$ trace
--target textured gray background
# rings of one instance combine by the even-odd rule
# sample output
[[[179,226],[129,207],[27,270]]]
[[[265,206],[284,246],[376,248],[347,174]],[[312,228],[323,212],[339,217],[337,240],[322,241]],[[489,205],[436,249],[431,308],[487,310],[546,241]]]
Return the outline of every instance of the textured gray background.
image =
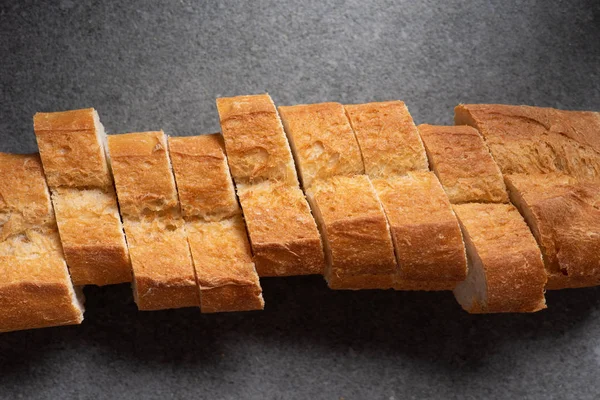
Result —
[[[217,2],[202,5],[192,1],[103,3],[71,0],[44,7],[26,2],[0,3],[0,151],[23,152],[36,151],[30,120],[34,112],[94,106],[110,133],[162,128],[171,135],[201,134],[219,130],[214,101],[216,96],[270,92],[279,105],[331,100],[351,103],[387,99],[405,99],[417,122],[452,123],[452,107],[460,102],[493,102],[520,103],[578,109],[600,109],[600,1],[402,1],[396,2],[334,1]],[[0,334],[0,398],[225,398],[321,399],[490,398],[597,399],[600,393],[600,289],[583,289],[548,294],[549,309],[539,314],[470,316],[460,310],[450,293],[332,292],[319,277],[263,280],[267,304],[265,312],[204,315],[193,309],[137,313],[128,286],[86,289],[88,310],[83,326]]]

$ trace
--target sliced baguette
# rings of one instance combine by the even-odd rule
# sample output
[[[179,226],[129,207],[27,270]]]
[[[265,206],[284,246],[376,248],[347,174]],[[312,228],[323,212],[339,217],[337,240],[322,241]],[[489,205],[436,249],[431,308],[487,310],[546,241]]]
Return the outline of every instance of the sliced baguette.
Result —
[[[517,209],[509,204],[494,204],[466,203],[468,204],[453,205],[462,229],[469,261],[469,270],[467,278],[454,289],[455,297],[464,309],[471,313],[534,312],[546,308],[544,289],[547,279],[541,254],[533,236]]]
[[[548,275],[547,289],[558,289],[600,285],[600,209],[600,184],[591,182],[579,182],[575,178],[560,174],[526,175],[506,175],[506,182],[510,192],[511,201],[515,204],[529,225],[541,249]]]
[[[79,324],[83,321],[83,294],[80,288],[73,288],[64,258],[48,190],[38,154],[22,155],[0,153],[0,223],[0,274],[2,278],[0,285],[0,332],[64,325]]]
[[[438,126],[422,124],[418,129],[426,148],[431,167],[441,182],[449,198],[451,203],[482,202],[508,202],[508,196],[501,172],[491,155],[483,139],[475,128],[467,126]]]
[[[34,118],[34,127],[46,176],[49,184],[64,252],[75,285],[95,284],[102,285],[130,282],[132,278],[130,260],[119,213],[111,175],[105,153],[105,138],[104,129],[94,108],[72,111],[49,113],[37,113]]]

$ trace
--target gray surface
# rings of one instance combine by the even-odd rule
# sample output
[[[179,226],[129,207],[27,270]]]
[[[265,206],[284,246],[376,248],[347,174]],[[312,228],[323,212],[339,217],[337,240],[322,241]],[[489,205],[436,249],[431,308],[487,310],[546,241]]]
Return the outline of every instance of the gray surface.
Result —
[[[537,1],[509,2],[413,1],[381,3],[360,1],[323,3],[319,1],[225,2],[202,5],[187,1],[104,4],[72,0],[46,9],[22,2],[0,4],[0,151],[32,152],[36,149],[30,121],[34,112],[95,106],[110,133],[160,128],[177,135],[212,132],[218,129],[214,97],[269,91],[279,105],[330,100],[353,102],[398,98],[406,101],[417,122],[451,123],[453,106],[460,102],[507,102],[581,109],[600,109],[600,4],[596,1]],[[136,312],[128,286],[86,289],[88,310],[83,326],[0,334],[0,398],[227,398],[403,399],[408,398],[597,398],[600,392],[600,289],[569,290],[548,295],[549,310],[533,315],[470,316],[461,311],[450,293],[338,292],[329,291],[320,278],[264,279],[265,312],[205,316],[193,309],[146,313]]]

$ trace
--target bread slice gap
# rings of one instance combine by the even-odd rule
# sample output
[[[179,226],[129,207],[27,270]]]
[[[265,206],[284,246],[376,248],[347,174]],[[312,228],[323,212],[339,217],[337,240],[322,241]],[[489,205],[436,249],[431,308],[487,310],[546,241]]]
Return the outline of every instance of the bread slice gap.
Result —
[[[0,213],[3,217],[0,221],[0,271],[3,278],[0,284],[0,332],[65,325],[79,324],[83,321],[84,297],[80,287],[73,287],[62,250],[53,210],[40,159],[38,154],[23,155],[0,153]]]
[[[41,157],[51,193],[64,252],[75,285],[105,285],[130,282],[132,278],[131,266],[109,165],[106,155],[106,136],[97,112],[91,108],[87,109],[48,113],[37,113],[34,117],[34,127]]]
[[[600,284],[600,206],[600,184],[593,182],[582,182],[565,174],[551,174],[535,175],[513,174],[505,177],[512,201],[519,210],[529,225],[541,249],[548,276],[547,289],[558,289],[596,286]]]
[[[217,134],[189,137],[169,137],[169,149],[185,223],[187,236],[191,251],[200,293],[201,310],[205,313],[238,311],[261,310],[265,307],[258,275],[255,268],[245,226],[225,156],[222,137]]]
[[[196,306],[200,306],[198,289],[190,250],[176,190],[175,182],[168,154],[168,146],[165,134],[161,131],[109,135],[108,144],[116,190],[129,246],[134,278],[134,297],[140,310],[154,310]]]
[[[503,313],[534,312],[546,308],[544,293],[547,278],[541,254],[536,242],[527,225],[515,207],[511,204],[467,203],[453,206],[462,230],[468,256],[469,265],[467,278],[456,286],[454,293],[459,304],[470,313]]]

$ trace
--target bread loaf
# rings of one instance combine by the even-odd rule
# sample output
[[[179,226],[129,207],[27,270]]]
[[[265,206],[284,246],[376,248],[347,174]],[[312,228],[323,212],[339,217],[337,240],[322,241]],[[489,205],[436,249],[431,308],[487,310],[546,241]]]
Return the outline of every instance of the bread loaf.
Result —
[[[468,126],[436,126],[423,124],[417,127],[423,140],[432,169],[440,180],[449,198],[452,203],[481,202],[508,202],[508,197],[502,175],[499,168],[493,159],[486,145],[476,129]]]
[[[105,153],[105,138],[104,129],[94,108],[62,112],[46,113],[37,113],[34,117],[34,128],[45,172],[51,192],[64,253],[75,285],[84,285],[89,284],[102,285],[131,282],[131,267],[111,175]]]
[[[128,241],[134,277],[134,298],[140,310],[152,310],[193,306],[199,306],[199,292],[178,200],[175,183],[167,151],[167,142],[164,133],[160,131],[111,135],[107,138],[115,184]]]
[[[323,249],[315,221],[303,193],[298,186],[298,180],[290,148],[276,109],[269,94],[216,99],[229,163],[235,183],[248,230],[257,271],[260,276],[284,276],[314,274],[322,274],[325,263]]]
[[[255,269],[245,227],[238,204],[223,147],[222,137],[217,134],[190,137],[169,137],[169,149],[176,181],[188,239],[200,292],[201,312],[241,311],[263,309],[264,303],[258,276]]]
[[[64,325],[78,324],[83,321],[83,294],[80,288],[74,288],[71,282],[63,254],[51,202],[40,159],[37,154],[23,155],[0,153],[0,275],[2,279],[0,283],[0,332]]]
[[[460,222],[467,250],[469,263],[468,276],[464,281],[458,284],[454,291],[455,297],[464,309],[471,313],[521,312],[533,312],[546,308],[544,290],[547,278],[540,251],[528,227],[516,208],[509,204],[496,204],[468,203],[452,206]]]
[[[531,174],[550,173],[554,172],[563,173],[587,180],[598,180],[600,175],[600,114],[596,112],[566,111],[549,108],[487,104],[461,104],[455,108],[455,124],[460,125],[471,125],[481,133],[500,168],[504,174],[514,174],[518,173]]]
[[[581,182],[572,177],[561,174],[532,175],[516,174],[506,176],[507,185],[510,191],[511,200],[517,207],[529,225],[540,246],[548,275],[547,289],[559,289],[600,285],[600,209],[600,184],[593,182]]]

